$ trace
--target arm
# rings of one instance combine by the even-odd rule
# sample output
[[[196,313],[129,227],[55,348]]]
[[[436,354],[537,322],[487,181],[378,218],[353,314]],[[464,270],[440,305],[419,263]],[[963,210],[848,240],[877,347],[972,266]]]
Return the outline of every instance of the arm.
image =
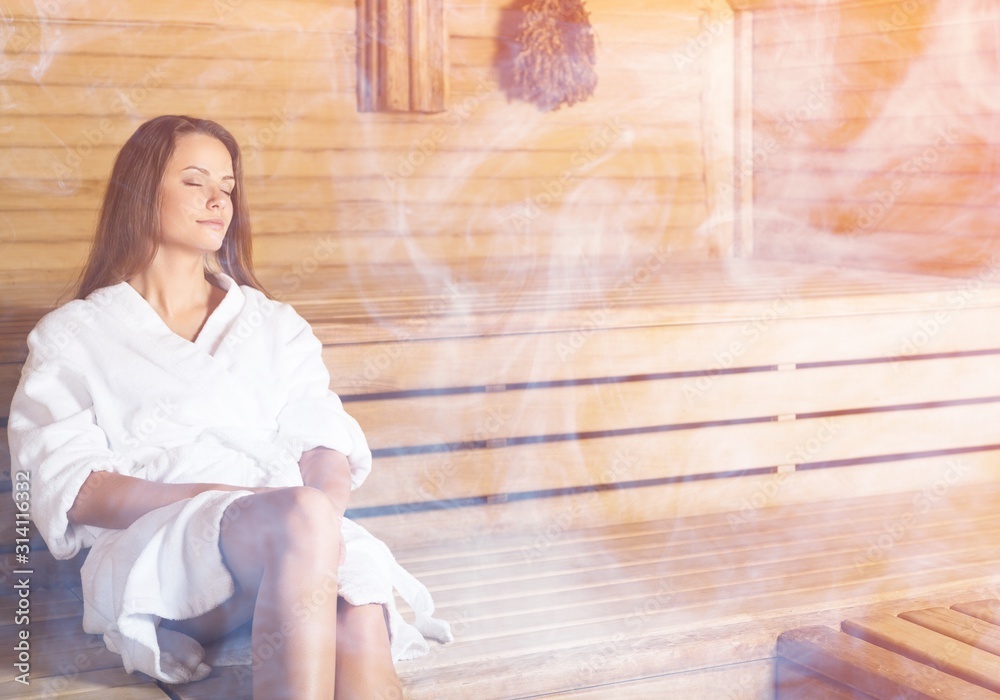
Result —
[[[329,497],[339,515],[343,516],[346,510],[351,488],[351,469],[347,457],[341,453],[324,447],[317,447],[303,452],[299,465],[304,485],[312,487],[322,491]]]
[[[86,525],[112,529],[126,529],[142,516],[156,509],[210,490],[217,491],[252,490],[228,485],[195,483],[189,484],[177,484],[153,482],[144,479],[113,472],[92,472],[85,481],[67,515],[69,522],[74,525]]]
[[[331,501],[338,514],[343,517],[351,490],[352,476],[350,465],[347,457],[341,453],[324,447],[317,447],[303,452],[299,465],[304,485],[317,489],[325,493]],[[340,541],[340,563],[343,564],[346,558],[346,546],[341,536]]]
[[[371,453],[361,427],[345,410],[340,399],[330,388],[330,375],[323,359],[322,346],[306,321],[297,315],[291,307],[284,307],[286,312],[281,318],[281,324],[277,329],[285,340],[279,365],[281,372],[276,382],[287,389],[283,406],[277,416],[279,443],[283,443],[291,453],[298,455],[304,483],[326,492],[339,512],[344,513],[350,490],[359,487],[371,469]]]

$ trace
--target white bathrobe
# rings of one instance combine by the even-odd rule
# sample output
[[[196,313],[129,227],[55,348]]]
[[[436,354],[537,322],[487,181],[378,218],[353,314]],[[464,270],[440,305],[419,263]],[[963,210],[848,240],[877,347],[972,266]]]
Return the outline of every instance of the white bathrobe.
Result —
[[[227,293],[192,343],[171,331],[149,304],[126,281],[96,290],[84,300],[73,300],[43,317],[28,337],[29,355],[11,406],[8,429],[13,470],[30,472],[32,518],[55,558],[70,558],[84,547],[92,547],[82,568],[85,631],[103,635],[108,648],[120,654],[127,671],[138,670],[171,684],[197,680],[210,673],[203,648],[192,638],[158,627],[159,619],[189,619],[219,606],[234,592],[234,582],[218,550],[221,519],[228,506],[249,492],[210,491],[148,513],[124,531],[69,524],[67,514],[91,471],[112,471],[165,483],[219,483],[247,487],[303,485],[297,462],[304,451],[321,445],[348,455],[354,489],[362,483],[371,469],[371,454],[361,429],[331,390],[318,339],[296,310],[218,272],[213,278]],[[386,545],[346,518],[342,527],[348,555],[339,573],[339,594],[353,604],[386,605],[394,660],[413,658],[428,652],[425,636],[450,642],[448,623],[432,618],[433,604],[427,590],[396,563]],[[402,619],[393,602],[395,587],[417,615],[412,626]],[[225,515],[239,518],[239,503]],[[235,657],[250,662],[248,648]]]

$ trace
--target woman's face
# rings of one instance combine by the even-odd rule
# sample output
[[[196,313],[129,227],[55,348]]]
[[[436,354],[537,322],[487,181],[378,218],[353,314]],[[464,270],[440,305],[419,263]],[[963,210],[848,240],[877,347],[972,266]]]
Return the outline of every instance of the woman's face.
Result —
[[[199,255],[216,251],[220,248],[232,218],[232,194],[235,183],[231,156],[222,142],[206,134],[195,133],[182,135],[177,140],[174,151],[166,166],[161,184],[160,226],[161,230],[160,246],[184,249]]]

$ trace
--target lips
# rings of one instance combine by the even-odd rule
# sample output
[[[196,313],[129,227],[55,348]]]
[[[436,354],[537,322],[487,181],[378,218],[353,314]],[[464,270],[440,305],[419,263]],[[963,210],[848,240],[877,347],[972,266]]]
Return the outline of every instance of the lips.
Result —
[[[204,220],[199,220],[198,223],[200,224],[207,225],[218,230],[222,230],[225,225],[224,221],[221,219],[208,219]]]

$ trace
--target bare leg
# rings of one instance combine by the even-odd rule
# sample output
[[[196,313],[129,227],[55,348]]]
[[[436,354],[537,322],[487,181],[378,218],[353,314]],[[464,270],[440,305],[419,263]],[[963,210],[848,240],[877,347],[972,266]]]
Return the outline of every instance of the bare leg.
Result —
[[[255,494],[237,500],[227,509],[220,541],[222,555],[236,583],[237,593],[221,607],[195,619],[168,623],[171,627],[204,641],[214,639],[246,622],[252,614],[252,636],[254,697],[263,700],[281,699],[328,700],[334,697],[335,665],[328,662],[335,657],[337,640],[337,571],[339,564],[339,518],[325,494],[309,487],[294,487]]]
[[[339,598],[337,617],[338,641],[336,657],[336,700],[402,700],[403,694],[392,660],[384,610],[381,605],[354,606]]]

